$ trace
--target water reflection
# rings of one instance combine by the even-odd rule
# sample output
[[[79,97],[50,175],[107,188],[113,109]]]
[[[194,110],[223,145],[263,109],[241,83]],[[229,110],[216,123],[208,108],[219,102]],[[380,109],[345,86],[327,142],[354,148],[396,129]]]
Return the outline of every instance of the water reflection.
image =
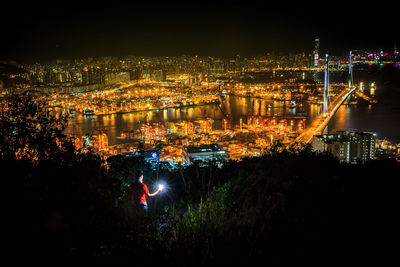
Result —
[[[342,105],[337,111],[335,115],[331,120],[328,125],[329,133],[334,133],[337,131],[342,130],[346,130],[347,128],[347,122],[350,115],[351,109],[350,107]]]
[[[214,129],[222,129],[222,120],[225,115],[229,114],[232,118],[232,126],[239,125],[241,117],[245,121],[247,116],[261,116],[265,117],[280,116],[279,119],[298,116],[299,118],[307,114],[312,113],[315,117],[319,106],[305,104],[302,108],[290,109],[283,102],[266,99],[232,96],[228,96],[220,106],[216,105],[209,105],[197,106],[186,108],[173,108],[157,111],[128,113],[124,114],[117,114],[101,116],[87,117],[77,113],[75,117],[70,120],[70,124],[66,132],[68,134],[80,134],[93,133],[100,128],[105,129],[109,137],[109,144],[112,145],[122,142],[116,138],[121,135],[122,131],[134,130],[139,128],[140,124],[147,122],[179,122],[183,120],[197,120],[211,117],[214,121],[213,125]]]
[[[82,134],[94,132],[97,128],[102,127],[108,132],[110,146],[119,142],[116,138],[124,130],[132,130],[138,128],[141,123],[157,121],[170,122],[178,122],[182,120],[197,120],[205,117],[214,118],[213,127],[221,130],[223,114],[232,114],[232,125],[239,125],[241,117],[244,124],[247,116],[258,115],[267,117],[272,116],[282,116],[290,119],[294,116],[307,116],[306,126],[309,126],[311,121],[322,112],[321,105],[305,103],[295,109],[289,109],[284,102],[246,97],[240,97],[227,95],[222,106],[209,105],[186,108],[173,108],[159,111],[130,113],[107,116],[96,116],[91,118],[78,114],[70,121],[67,133],[78,132]],[[380,103],[372,105],[344,106],[340,107],[328,126],[330,133],[339,130],[353,129],[363,131],[371,131],[379,133],[378,137],[400,142],[400,125],[399,121],[400,115],[400,107],[399,103],[400,95],[400,64],[394,67],[382,66],[370,67],[366,70],[354,70],[355,83],[362,81],[366,84],[377,82],[376,96]],[[332,82],[342,82],[347,78],[347,72],[336,72],[332,74]],[[334,75],[339,76],[336,81]]]

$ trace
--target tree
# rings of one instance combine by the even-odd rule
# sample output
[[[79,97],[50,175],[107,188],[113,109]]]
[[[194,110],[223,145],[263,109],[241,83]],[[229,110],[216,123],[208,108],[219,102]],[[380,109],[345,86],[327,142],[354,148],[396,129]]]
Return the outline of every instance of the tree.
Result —
[[[11,210],[9,214],[3,214],[11,224],[6,228],[11,238],[8,242],[11,251],[7,254],[12,257],[14,262],[27,259],[29,263],[36,262],[54,262],[64,258],[70,252],[72,248],[82,254],[79,259],[92,256],[93,252],[102,243],[113,238],[117,235],[116,230],[118,210],[115,210],[115,204],[120,194],[121,183],[109,175],[103,166],[99,156],[89,151],[82,153],[76,150],[71,140],[63,132],[67,125],[68,115],[58,114],[49,111],[44,101],[35,101],[27,96],[12,95],[6,98],[6,102],[1,106],[0,123],[0,168],[2,172],[2,187],[7,189],[7,207]]]
[[[59,154],[71,153],[75,152],[72,142],[63,132],[67,126],[68,120],[68,115],[53,112],[49,110],[45,101],[34,101],[31,97],[22,95],[12,95],[5,98],[5,103],[1,104],[0,115],[0,157],[6,159],[25,159],[34,162],[38,162],[47,159],[62,159]],[[66,159],[71,157],[63,157]]]

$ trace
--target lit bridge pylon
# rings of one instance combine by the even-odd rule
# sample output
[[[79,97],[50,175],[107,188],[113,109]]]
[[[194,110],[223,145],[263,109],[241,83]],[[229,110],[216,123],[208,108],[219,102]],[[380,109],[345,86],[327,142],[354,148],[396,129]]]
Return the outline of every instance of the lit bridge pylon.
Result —
[[[356,86],[353,85],[353,78],[351,58],[352,54],[350,50],[349,73],[349,77],[347,86],[345,85],[342,91],[330,102],[328,97],[329,91],[329,63],[328,56],[326,53],[325,70],[325,80],[323,96],[323,112],[318,117],[314,119],[313,123],[301,134],[294,140],[294,143],[306,144],[311,142],[314,135],[320,134],[324,132],[330,120],[342,104],[351,99],[352,95],[355,94]]]
[[[350,51],[349,54],[349,66],[348,81],[348,89],[353,88],[354,84],[353,76],[352,61],[352,51]],[[347,99],[347,104],[349,104],[353,101],[352,100],[356,99],[356,95],[355,90]]]
[[[324,83],[323,102],[323,117],[326,117],[328,111],[329,103],[329,63],[328,54],[326,54],[325,57],[325,76]]]

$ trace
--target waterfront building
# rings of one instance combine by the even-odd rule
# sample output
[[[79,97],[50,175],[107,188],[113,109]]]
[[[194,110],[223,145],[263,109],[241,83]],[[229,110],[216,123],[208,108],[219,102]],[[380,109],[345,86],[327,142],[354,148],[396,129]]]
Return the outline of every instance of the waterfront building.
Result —
[[[339,131],[334,134],[326,134],[315,136],[313,137],[312,146],[315,151],[328,151],[338,158],[340,162],[345,162],[350,163],[359,161],[364,162],[375,158],[376,144],[376,139],[374,135],[370,133],[360,132],[343,131]]]

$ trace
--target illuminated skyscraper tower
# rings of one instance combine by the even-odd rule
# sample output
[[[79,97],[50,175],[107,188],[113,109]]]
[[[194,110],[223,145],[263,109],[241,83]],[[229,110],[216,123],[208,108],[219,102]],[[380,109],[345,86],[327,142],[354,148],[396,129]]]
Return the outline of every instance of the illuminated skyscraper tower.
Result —
[[[318,66],[319,58],[319,52],[320,40],[321,39],[317,38],[315,40],[315,46],[313,54],[314,58],[313,59],[313,66],[316,67]]]
[[[328,114],[327,113],[329,102],[328,96],[329,90],[329,65],[328,54],[326,54],[325,57],[325,80],[324,84],[323,103],[323,115],[324,117]]]

